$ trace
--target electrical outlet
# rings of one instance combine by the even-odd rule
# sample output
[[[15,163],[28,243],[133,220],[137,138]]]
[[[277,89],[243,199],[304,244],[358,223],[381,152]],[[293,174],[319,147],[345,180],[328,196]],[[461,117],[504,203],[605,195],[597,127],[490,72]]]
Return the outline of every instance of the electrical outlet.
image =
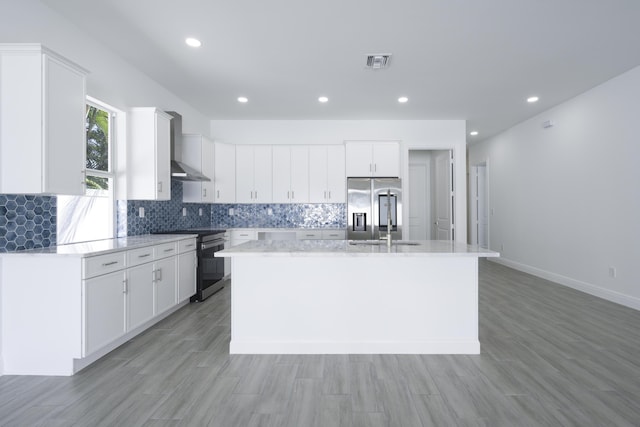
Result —
[[[203,209],[201,208],[199,208],[199,216],[203,216]]]
[[[267,215],[271,215],[269,216],[273,215],[273,211],[272,208],[268,208],[267,211]]]
[[[144,207],[139,207],[139,216],[140,218],[144,218],[145,216],[145,211]]]
[[[187,216],[187,209],[188,208],[184,207],[182,209],[182,216],[185,217]]]
[[[234,210],[233,208],[229,208],[228,213],[229,216],[234,216]]]

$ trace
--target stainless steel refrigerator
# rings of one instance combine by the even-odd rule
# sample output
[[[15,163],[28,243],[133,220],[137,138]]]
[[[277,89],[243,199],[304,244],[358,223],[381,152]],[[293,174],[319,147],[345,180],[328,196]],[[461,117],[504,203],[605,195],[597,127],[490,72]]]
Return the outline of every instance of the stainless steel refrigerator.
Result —
[[[347,239],[352,240],[377,240],[381,237],[386,236],[388,212],[390,212],[391,220],[392,240],[402,240],[402,193],[401,180],[397,178],[347,178]]]

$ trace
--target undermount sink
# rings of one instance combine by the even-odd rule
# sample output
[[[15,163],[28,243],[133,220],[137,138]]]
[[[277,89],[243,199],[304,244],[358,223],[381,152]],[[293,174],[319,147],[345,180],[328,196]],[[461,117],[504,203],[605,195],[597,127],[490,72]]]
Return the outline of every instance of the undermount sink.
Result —
[[[361,245],[366,246],[364,245],[373,246],[386,245],[386,240],[352,240],[348,242],[351,245]],[[419,242],[411,241],[392,241],[392,246],[395,245],[416,246],[421,244]]]

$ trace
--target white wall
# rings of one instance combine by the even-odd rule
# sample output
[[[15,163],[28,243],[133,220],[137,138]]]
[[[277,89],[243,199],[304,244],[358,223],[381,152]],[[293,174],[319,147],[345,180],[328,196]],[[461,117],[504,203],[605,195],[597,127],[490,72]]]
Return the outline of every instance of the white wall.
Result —
[[[640,66],[510,129],[495,137],[469,147],[469,165],[486,161],[489,178],[490,238],[491,249],[502,252],[502,262],[520,269],[640,310],[640,270],[636,267],[640,257],[640,181],[638,124],[640,108]],[[542,123],[549,119],[556,124],[545,130]],[[617,278],[609,277],[609,267],[616,267]]]
[[[455,221],[458,226],[456,233],[456,240],[463,243],[467,242],[466,197],[466,126],[464,120],[212,120],[211,125],[211,135],[217,141],[235,144],[342,144],[345,140],[381,141],[388,140],[401,141],[402,152],[401,161],[401,177],[404,189],[403,193],[407,194],[409,150],[422,149],[453,149],[455,164],[455,192],[460,196],[456,198]],[[408,215],[409,211],[408,206],[403,211],[403,223],[408,225]]]

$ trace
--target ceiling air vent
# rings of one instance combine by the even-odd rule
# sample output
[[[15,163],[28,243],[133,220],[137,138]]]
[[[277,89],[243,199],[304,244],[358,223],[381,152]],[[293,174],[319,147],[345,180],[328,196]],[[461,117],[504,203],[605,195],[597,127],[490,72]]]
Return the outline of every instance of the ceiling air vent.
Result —
[[[366,61],[366,68],[373,69],[378,69],[387,68],[389,65],[391,54],[368,54]]]

